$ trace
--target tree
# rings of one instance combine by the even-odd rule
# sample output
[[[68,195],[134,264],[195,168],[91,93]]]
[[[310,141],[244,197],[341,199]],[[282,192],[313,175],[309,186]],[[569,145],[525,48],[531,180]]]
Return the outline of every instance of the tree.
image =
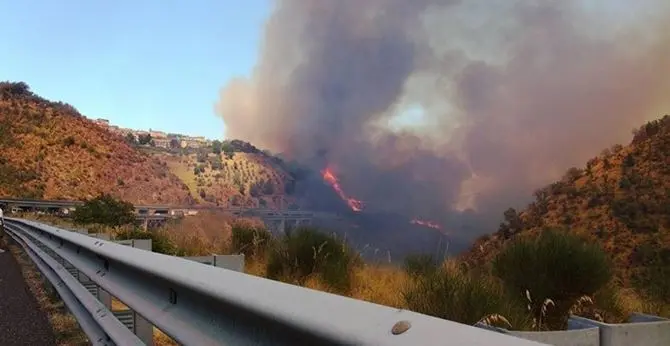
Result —
[[[235,150],[234,146],[229,142],[223,142],[221,146],[222,153],[223,152],[227,154],[233,154]]]
[[[633,282],[636,287],[653,299],[670,305],[670,246],[660,244],[645,244],[637,248],[633,257],[634,261],[641,266],[634,271],[633,278]]]
[[[623,167],[625,168],[629,168],[634,166],[635,164],[635,160],[632,154],[627,154],[629,155],[626,155],[623,161]]]
[[[504,213],[504,218],[505,222],[501,223],[498,230],[502,233],[507,237],[510,237],[512,234],[520,232],[523,229],[524,225],[517,211],[513,208],[508,208]]]
[[[200,151],[199,151],[196,156],[197,162],[201,163],[205,163],[206,162],[208,158],[208,154],[206,152]]]
[[[501,279],[512,296],[523,298],[529,296],[533,298],[529,303],[532,313],[536,319],[544,318],[550,328],[562,328],[567,321],[569,309],[583,296],[591,296],[608,283],[612,276],[611,264],[606,254],[597,244],[589,243],[577,236],[564,231],[546,230],[537,237],[517,239],[507,246],[493,261],[493,273]],[[551,299],[555,306],[545,313],[542,312],[545,299]]]
[[[581,170],[575,167],[571,167],[566,173],[564,177],[564,179],[570,182],[570,183],[574,183],[577,179],[579,179],[582,174]]]
[[[133,145],[134,145],[138,144],[137,139],[134,134],[130,133],[127,133],[125,140],[128,144]]]
[[[222,150],[222,142],[218,140],[214,140],[212,143],[212,151],[213,153],[218,155],[221,154]]]
[[[179,149],[181,146],[181,144],[179,140],[175,138],[173,138],[172,140],[171,138],[169,145],[171,149]]]
[[[82,205],[77,207],[72,215],[76,224],[100,224],[115,227],[130,224],[136,224],[135,208],[131,203],[116,199],[112,196],[108,194],[103,194],[93,199],[87,201]]]
[[[266,181],[262,183],[262,193],[266,195],[271,195],[275,193],[275,187],[273,183],[269,180]]]
[[[0,97],[8,96],[31,96],[34,94],[30,90],[30,88],[27,83],[23,82],[0,82]]]
[[[149,134],[142,134],[138,136],[138,141],[140,145],[147,145],[151,143],[152,139],[151,135]]]
[[[213,171],[214,170],[221,170],[223,167],[223,163],[219,155],[216,156],[211,158],[208,158],[208,160]]]

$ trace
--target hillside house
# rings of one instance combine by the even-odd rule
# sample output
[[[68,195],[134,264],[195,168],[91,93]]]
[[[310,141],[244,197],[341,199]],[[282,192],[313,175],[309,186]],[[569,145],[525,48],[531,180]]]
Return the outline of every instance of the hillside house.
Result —
[[[180,143],[181,147],[184,148],[201,148],[206,146],[207,144],[207,140],[203,137],[183,137]]]
[[[168,138],[167,134],[165,132],[159,131],[152,131],[150,130],[149,134],[150,134],[152,138],[162,138],[160,139]]]
[[[110,124],[109,120],[100,118],[94,120],[93,121],[95,124],[104,128],[108,128],[110,125]]]
[[[154,138],[152,139],[155,147],[158,147],[168,149],[170,148],[170,142],[171,140],[167,138]]]

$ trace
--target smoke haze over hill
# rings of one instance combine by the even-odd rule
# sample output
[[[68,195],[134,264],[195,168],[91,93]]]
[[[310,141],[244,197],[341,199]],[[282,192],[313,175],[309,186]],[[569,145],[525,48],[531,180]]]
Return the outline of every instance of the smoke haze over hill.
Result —
[[[333,168],[346,192],[364,202],[368,209],[390,211],[452,224],[469,208],[469,219],[485,222],[477,233],[489,232],[506,207],[525,201],[534,189],[560,176],[568,167],[581,164],[607,146],[628,139],[632,128],[669,110],[670,80],[670,4],[666,1],[534,1],[380,0],[315,1],[279,0],[266,24],[258,64],[249,79],[234,80],[223,88],[216,109],[226,124],[228,138],[238,138],[309,164],[315,169]],[[398,115],[411,111],[419,118],[410,126],[396,126]]]

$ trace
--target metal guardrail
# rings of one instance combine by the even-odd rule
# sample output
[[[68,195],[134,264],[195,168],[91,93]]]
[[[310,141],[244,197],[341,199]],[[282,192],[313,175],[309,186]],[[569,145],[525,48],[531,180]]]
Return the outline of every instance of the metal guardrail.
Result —
[[[73,266],[101,287],[181,344],[188,345],[456,345],[472,345],[529,346],[543,344],[409,311],[388,307],[287,284],[202,264],[194,261],[141,250],[27,220],[6,218],[8,233],[22,245],[61,294],[64,301],[77,318],[84,331],[96,345],[133,345],[142,343],[77,281],[64,267],[39,247],[46,248]]]

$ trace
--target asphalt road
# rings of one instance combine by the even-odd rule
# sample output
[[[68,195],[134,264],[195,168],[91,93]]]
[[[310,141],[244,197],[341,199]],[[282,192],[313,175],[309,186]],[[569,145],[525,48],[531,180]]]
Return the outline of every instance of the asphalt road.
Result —
[[[18,264],[5,245],[2,239],[0,239],[0,345],[5,346],[47,346],[56,345],[54,335],[45,313],[41,311],[36,301],[25,282]]]

